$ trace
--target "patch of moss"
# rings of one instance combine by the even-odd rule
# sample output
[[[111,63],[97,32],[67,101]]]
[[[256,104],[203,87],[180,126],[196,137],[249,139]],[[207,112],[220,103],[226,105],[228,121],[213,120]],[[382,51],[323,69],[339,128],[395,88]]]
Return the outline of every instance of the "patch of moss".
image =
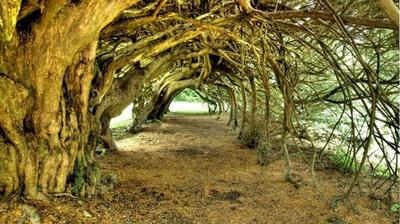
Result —
[[[84,171],[85,169],[82,160],[79,158],[78,158],[75,163],[75,165],[73,175],[73,186],[72,190],[73,194],[78,195],[80,191],[84,186],[85,182],[85,178]]]
[[[77,159],[76,163],[75,164],[72,180],[72,193],[76,195],[80,195],[79,194],[85,186],[87,184],[86,183],[91,186],[95,186],[99,183],[101,178],[101,174],[99,166],[95,163],[91,163],[89,166],[85,167],[82,159]]]
[[[44,159],[46,157],[47,153],[47,151],[45,145],[46,147],[46,142],[43,138],[41,141],[40,139],[40,143],[38,148],[38,152],[40,159]]]
[[[98,167],[97,163],[93,163],[88,167],[86,169],[86,173],[85,171],[87,181],[90,185],[94,186],[100,181],[101,175],[99,165]]]

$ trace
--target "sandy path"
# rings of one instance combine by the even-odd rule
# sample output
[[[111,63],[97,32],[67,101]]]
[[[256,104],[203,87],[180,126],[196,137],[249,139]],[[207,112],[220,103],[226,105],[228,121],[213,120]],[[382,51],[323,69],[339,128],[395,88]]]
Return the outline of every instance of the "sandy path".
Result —
[[[56,204],[48,205],[39,204],[39,211],[45,223],[179,223],[328,223],[342,223],[337,220],[343,220],[349,223],[390,223],[390,219],[384,215],[384,208],[375,208],[373,201],[369,200],[366,195],[356,196],[353,201],[357,203],[360,215],[355,214],[347,205],[342,205],[335,211],[324,202],[309,182],[309,173],[308,166],[294,155],[293,162],[296,172],[305,178],[306,185],[298,189],[283,180],[283,161],[276,162],[266,167],[257,165],[255,152],[239,146],[235,141],[234,135],[223,121],[217,121],[209,117],[193,116],[195,117],[167,117],[162,124],[152,125],[139,134],[119,140],[118,145],[123,151],[112,155],[107,155],[98,159],[104,175],[115,174],[118,180],[113,189],[87,201],[81,201],[66,199],[59,199]],[[344,189],[342,187],[346,180],[342,175],[334,171],[318,172],[320,186],[328,198],[332,198]]]
[[[153,125],[139,135],[119,141],[118,145],[124,152],[119,155],[108,157],[102,160],[104,168],[118,173],[121,180],[118,186],[122,187],[136,183],[141,186],[134,186],[134,191],[149,191],[155,194],[156,203],[150,199],[150,209],[144,209],[141,214],[136,213],[130,220],[134,223],[209,223],[323,223],[329,219],[333,220],[337,217],[352,223],[384,223],[389,221],[383,217],[379,210],[372,211],[370,206],[365,207],[361,205],[373,203],[362,198],[356,198],[362,215],[356,215],[349,211],[347,206],[343,206],[336,212],[329,208],[318,195],[311,184],[298,189],[283,180],[283,162],[279,161],[267,167],[262,167],[256,164],[256,156],[255,152],[242,147],[235,142],[234,135],[224,122],[207,117],[193,117],[169,117],[160,125]],[[328,198],[342,191],[343,181],[336,180],[342,177],[335,172],[320,174],[321,186],[326,192]],[[298,173],[307,178],[309,174],[308,167],[298,159],[294,158],[294,164]],[[115,160],[120,160],[119,165],[113,166]],[[128,172],[121,173],[122,166]],[[161,193],[162,197],[157,199]]]

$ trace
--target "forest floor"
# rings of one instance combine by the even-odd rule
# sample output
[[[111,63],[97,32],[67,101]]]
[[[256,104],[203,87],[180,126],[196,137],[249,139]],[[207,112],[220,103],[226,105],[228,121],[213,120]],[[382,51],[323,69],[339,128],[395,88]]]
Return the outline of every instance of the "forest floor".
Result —
[[[284,160],[279,160],[267,166],[258,166],[256,152],[242,147],[236,142],[234,133],[226,124],[226,119],[217,120],[208,116],[167,116],[163,122],[147,125],[142,132],[136,135],[127,134],[119,137],[117,144],[121,151],[117,153],[104,155],[97,158],[103,177],[104,186],[100,187],[101,193],[89,199],[73,198],[69,196],[58,197],[53,202],[15,202],[0,208],[0,223],[22,223],[36,220],[30,208],[35,207],[42,223],[167,223],[178,224],[201,223],[245,223],[333,223],[337,224],[350,223],[369,223],[373,224],[396,223],[395,218],[389,214],[387,206],[369,198],[367,191],[360,188],[352,195],[351,200],[358,213],[347,203],[340,203],[336,209],[331,208],[330,201],[345,191],[350,178],[332,169],[317,169],[316,174],[319,186],[324,196],[323,198],[314,187],[309,166],[294,149],[291,156],[295,173],[303,177],[304,185],[298,188],[284,180]]]

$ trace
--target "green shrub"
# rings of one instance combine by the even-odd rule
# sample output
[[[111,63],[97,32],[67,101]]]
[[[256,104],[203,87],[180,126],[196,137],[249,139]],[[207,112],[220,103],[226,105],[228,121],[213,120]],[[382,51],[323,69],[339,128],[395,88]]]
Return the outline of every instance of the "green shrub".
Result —
[[[357,171],[358,167],[359,167],[359,163],[356,159],[352,157],[351,153],[345,151],[341,149],[339,149],[331,154],[330,157],[335,166],[336,167],[340,170],[344,172],[353,172]]]
[[[385,165],[380,164],[375,167],[371,168],[370,173],[368,173],[372,176],[383,177],[388,178],[392,175],[391,174],[389,170]]]
[[[352,154],[347,152],[342,149],[339,149],[330,155],[330,158],[336,168],[343,172],[354,172],[358,170],[360,166],[360,164],[358,160],[354,158],[354,160]],[[364,172],[369,175],[374,176],[381,177],[385,177],[387,178],[391,176],[390,172],[387,168],[386,166],[382,164],[374,167],[371,166],[368,170],[366,166],[362,168],[362,172]]]
[[[257,163],[263,166],[268,164],[269,157],[270,157],[272,153],[271,150],[271,146],[270,142],[266,141],[267,140],[263,140],[258,144],[257,151]]]

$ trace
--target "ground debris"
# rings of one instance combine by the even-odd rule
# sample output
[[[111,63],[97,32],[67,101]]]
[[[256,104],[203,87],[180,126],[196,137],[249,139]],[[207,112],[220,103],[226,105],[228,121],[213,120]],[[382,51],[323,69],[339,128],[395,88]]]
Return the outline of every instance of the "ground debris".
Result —
[[[205,152],[200,149],[196,148],[182,148],[184,149],[179,149],[174,152],[178,155],[185,156],[192,156],[203,155],[204,153]]]
[[[89,212],[84,210],[83,213],[84,217],[87,218],[92,218],[93,217]]]
[[[369,197],[356,194],[352,195],[352,199],[362,212],[362,216],[351,211],[350,206],[339,206],[334,213],[311,184],[305,184],[297,190],[284,179],[285,162],[281,159],[266,166],[260,166],[256,163],[257,155],[255,150],[248,150],[235,143],[235,136],[226,125],[224,116],[220,122],[207,116],[185,117],[175,116],[173,122],[168,116],[162,125],[151,131],[146,131],[132,137],[124,138],[124,145],[120,145],[123,151],[96,157],[103,174],[102,182],[107,188],[97,197],[80,202],[70,197],[56,197],[51,203],[35,205],[43,223],[63,223],[102,224],[127,223],[186,224],[197,223],[201,224],[214,223],[252,223],[256,224],[271,223],[327,223],[329,218],[333,224],[332,215],[345,218],[346,223],[392,223],[394,219],[385,213],[388,209],[384,202],[378,209],[373,207]],[[337,184],[342,180],[349,180],[349,177],[333,170],[316,170],[319,187],[328,199],[343,193],[343,188]],[[7,211],[0,212],[0,224],[17,223],[24,213],[18,201],[3,208]],[[293,169],[302,179],[304,183],[310,183],[309,165],[302,158],[293,156],[292,161]],[[147,144],[148,139],[158,139],[158,144]],[[163,134],[163,130],[169,130],[175,134]],[[87,211],[92,217],[86,217],[83,211]],[[336,224],[342,224],[338,218]]]
[[[175,210],[171,210],[169,211],[165,211],[153,218],[153,223],[162,224],[168,224],[172,223],[177,224],[192,224],[193,222],[192,220],[179,212]]]
[[[221,192],[217,190],[213,189],[211,189],[210,192],[210,194],[213,198],[221,200],[225,200],[234,201],[238,199],[242,194],[240,192],[236,191]]]
[[[27,223],[34,224],[42,224],[41,219],[38,213],[37,214],[37,209],[33,206],[26,204],[21,205],[21,206],[23,213],[23,215],[18,222],[18,224],[23,224]]]
[[[347,224],[347,222],[341,218],[336,216],[334,216],[327,219],[327,224]]]

